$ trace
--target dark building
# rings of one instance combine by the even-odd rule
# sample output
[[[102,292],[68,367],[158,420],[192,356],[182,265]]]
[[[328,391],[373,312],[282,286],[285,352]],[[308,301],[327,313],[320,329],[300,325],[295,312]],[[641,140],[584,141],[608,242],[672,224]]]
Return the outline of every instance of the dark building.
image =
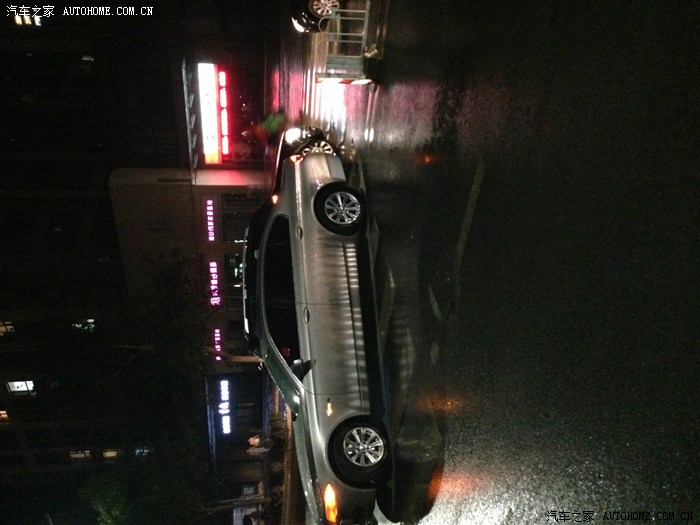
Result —
[[[198,62],[216,63],[229,73],[230,136],[238,137],[248,121],[258,119],[276,103],[271,96],[269,57],[279,50],[270,28],[279,24],[266,3],[161,2],[149,16],[64,15],[58,7],[51,13],[22,13],[2,19],[0,31],[0,98],[6,107],[0,125],[0,276],[0,498],[4,516],[21,524],[24,516],[50,513],[60,501],[68,502],[85,473],[120,460],[121,455],[143,453],[110,398],[99,407],[77,401],[81,396],[54,396],[53,384],[47,384],[63,351],[74,357],[87,348],[69,348],[73,340],[85,340],[126,296],[137,261],[134,253],[122,257],[121,249],[131,245],[117,234],[111,197],[110,173],[128,173],[134,188],[149,192],[143,202],[151,204],[185,196],[187,213],[169,222],[157,210],[134,227],[141,237],[161,240],[176,228],[188,230],[185,253],[198,259],[200,271],[196,277],[201,295],[211,294],[210,258],[220,264],[223,304],[211,327],[211,345],[241,356],[239,362],[212,361],[208,384],[211,463],[227,464],[226,472],[219,468],[215,499],[229,499],[260,492],[255,483],[262,478],[261,459],[246,457],[244,436],[261,424],[261,378],[236,331],[240,328],[240,313],[235,306],[240,246],[223,238],[225,231],[240,241],[244,218],[264,190],[260,159],[252,155],[230,155],[214,166],[205,166],[197,91],[192,89]],[[207,227],[207,200],[217,199],[217,228],[221,228],[222,240],[213,248],[200,240]],[[230,190],[226,173],[244,173],[248,182]],[[230,415],[222,397],[225,388],[238,399]],[[238,477],[231,458],[241,459]],[[129,222],[144,210],[134,207]],[[95,389],[86,384],[83,399]],[[49,492],[57,497],[46,503]]]

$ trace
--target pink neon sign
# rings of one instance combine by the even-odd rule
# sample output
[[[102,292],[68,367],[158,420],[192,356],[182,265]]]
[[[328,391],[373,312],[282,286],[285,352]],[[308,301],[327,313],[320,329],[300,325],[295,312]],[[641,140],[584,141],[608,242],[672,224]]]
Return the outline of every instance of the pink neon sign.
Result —
[[[214,200],[212,199],[206,199],[206,219],[207,237],[209,242],[214,242],[216,237],[215,232],[215,223]]]
[[[221,329],[217,328],[215,329],[214,330],[214,348],[215,352],[219,352],[219,354],[222,350],[221,331]],[[221,361],[223,359],[219,356],[215,356],[217,361]]]
[[[209,264],[210,288],[210,304],[213,306],[221,306],[221,297],[219,293],[219,281],[218,264],[212,260]]]

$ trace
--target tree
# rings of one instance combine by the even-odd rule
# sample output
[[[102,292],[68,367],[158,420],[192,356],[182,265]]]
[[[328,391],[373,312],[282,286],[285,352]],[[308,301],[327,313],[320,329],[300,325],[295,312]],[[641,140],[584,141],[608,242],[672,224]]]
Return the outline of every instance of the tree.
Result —
[[[172,525],[189,522],[190,512],[201,505],[203,480],[207,470],[206,451],[206,413],[204,384],[207,359],[204,349],[206,341],[206,311],[203,299],[191,281],[193,263],[180,257],[150,261],[145,267],[149,273],[148,286],[115,307],[103,311],[90,330],[58,321],[47,324],[45,336],[53,338],[54,344],[49,357],[50,372],[42,383],[47,395],[39,395],[60,404],[70,399],[85,418],[97,414],[104,418],[105,411],[118,420],[122,438],[122,452],[116,462],[104,465],[82,485],[81,494],[97,515],[100,524],[111,525],[142,523]]]

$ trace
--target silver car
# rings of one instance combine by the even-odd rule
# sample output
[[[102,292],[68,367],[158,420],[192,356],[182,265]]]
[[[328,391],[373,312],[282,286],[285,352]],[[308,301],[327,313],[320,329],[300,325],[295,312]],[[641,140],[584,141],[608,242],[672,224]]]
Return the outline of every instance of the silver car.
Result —
[[[282,161],[276,193],[259,211],[251,222],[246,235],[244,282],[245,329],[254,352],[261,357],[293,414],[295,441],[302,483],[308,506],[308,517],[315,523],[373,523],[376,483],[384,478],[388,469],[389,445],[382,421],[383,406],[373,291],[366,236],[367,210],[363,194],[348,185],[341,160],[333,153],[323,152],[321,148],[312,148]]]

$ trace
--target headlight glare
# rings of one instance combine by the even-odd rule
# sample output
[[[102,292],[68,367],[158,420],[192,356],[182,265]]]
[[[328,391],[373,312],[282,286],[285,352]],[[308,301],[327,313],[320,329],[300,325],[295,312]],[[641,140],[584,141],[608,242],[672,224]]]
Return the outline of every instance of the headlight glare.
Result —
[[[324,500],[326,519],[331,525],[336,525],[338,516],[338,510],[335,492],[331,484],[327,484],[324,493]]]

